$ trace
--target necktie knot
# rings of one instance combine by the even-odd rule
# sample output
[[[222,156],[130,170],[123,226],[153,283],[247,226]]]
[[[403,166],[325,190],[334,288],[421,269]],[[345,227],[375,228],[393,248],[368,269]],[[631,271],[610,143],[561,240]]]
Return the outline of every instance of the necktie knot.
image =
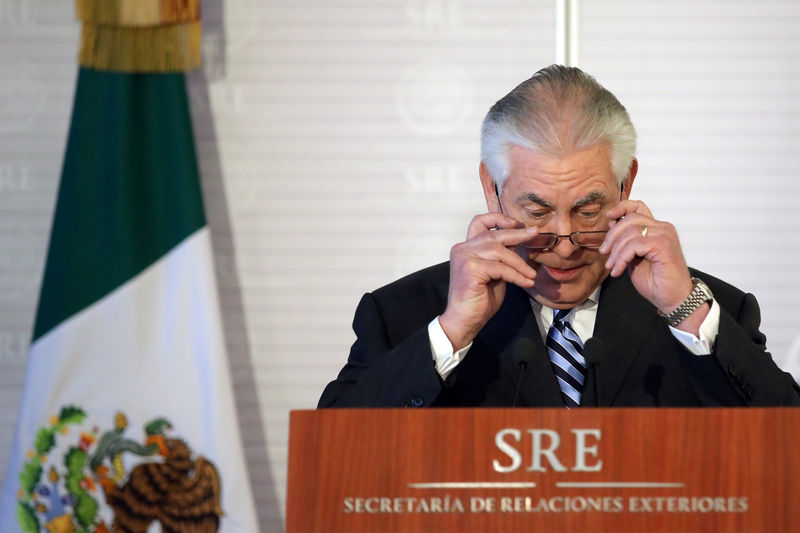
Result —
[[[569,309],[564,309],[554,310],[554,322],[563,322],[568,319],[569,314],[572,310],[571,308]]]

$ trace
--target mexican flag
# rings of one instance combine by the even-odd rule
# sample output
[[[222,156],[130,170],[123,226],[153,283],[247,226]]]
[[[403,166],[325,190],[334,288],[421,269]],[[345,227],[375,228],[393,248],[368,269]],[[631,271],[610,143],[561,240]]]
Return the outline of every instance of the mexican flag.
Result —
[[[133,29],[108,26],[118,14],[88,10],[92,2],[78,0],[78,10],[84,20],[84,40],[79,71],[73,112],[15,438],[0,505],[0,532],[215,531],[250,533],[258,532],[242,450],[222,331],[208,227],[205,219],[183,72],[169,72],[169,61],[187,64],[186,54],[175,56],[176,46],[166,46],[168,57],[156,53],[173,35],[177,46],[192,41],[180,37],[199,32],[198,11],[148,14],[169,22],[160,29],[140,13]],[[104,3],[131,8],[131,0]],[[142,57],[155,68],[140,68]],[[119,53],[120,42],[129,52]],[[193,2],[179,1],[183,9]]]

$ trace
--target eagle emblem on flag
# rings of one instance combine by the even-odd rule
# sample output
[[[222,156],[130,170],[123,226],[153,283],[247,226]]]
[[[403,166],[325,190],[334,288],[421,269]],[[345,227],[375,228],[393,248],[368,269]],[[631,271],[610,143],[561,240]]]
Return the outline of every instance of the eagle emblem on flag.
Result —
[[[194,455],[188,443],[171,435],[172,425],[166,418],[156,418],[144,425],[141,440],[131,438],[127,418],[123,412],[115,413],[113,428],[105,430],[89,425],[87,413],[77,406],[66,406],[44,426],[37,431],[35,440],[20,473],[17,509],[19,523],[24,533],[106,533],[118,531],[144,533],[156,522],[166,532],[190,531],[200,533],[213,533],[218,531],[221,515],[221,482],[216,466],[204,457]]]

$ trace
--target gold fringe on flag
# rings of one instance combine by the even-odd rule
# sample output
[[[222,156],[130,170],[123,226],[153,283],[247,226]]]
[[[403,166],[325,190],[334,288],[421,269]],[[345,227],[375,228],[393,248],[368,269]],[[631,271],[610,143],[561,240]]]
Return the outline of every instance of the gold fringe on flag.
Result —
[[[78,18],[83,22],[80,50],[78,60],[82,66],[102,70],[129,72],[164,72],[187,71],[200,66],[201,29],[199,0],[75,0]]]

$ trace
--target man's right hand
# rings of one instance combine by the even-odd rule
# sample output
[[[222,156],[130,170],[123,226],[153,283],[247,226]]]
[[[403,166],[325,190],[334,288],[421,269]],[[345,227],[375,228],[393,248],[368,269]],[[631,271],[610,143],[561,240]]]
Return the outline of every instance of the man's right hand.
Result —
[[[507,282],[513,283],[526,290],[534,287],[535,270],[512,249],[530,239],[539,232],[537,227],[521,228],[519,222],[500,213],[489,213],[475,216],[470,224],[466,241],[452,246],[450,254],[450,277],[447,308],[439,318],[439,323],[456,351],[468,345],[488,321],[499,309],[503,301]]]

